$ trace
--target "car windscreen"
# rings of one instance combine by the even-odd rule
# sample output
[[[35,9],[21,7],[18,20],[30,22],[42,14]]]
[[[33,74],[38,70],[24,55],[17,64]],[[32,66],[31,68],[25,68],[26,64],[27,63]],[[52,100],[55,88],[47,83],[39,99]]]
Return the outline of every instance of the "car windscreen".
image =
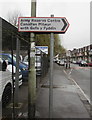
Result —
[[[0,55],[0,58],[1,56],[3,60],[8,60],[11,64],[12,60],[12,55]],[[13,59],[16,63],[16,58],[17,57],[13,56]]]

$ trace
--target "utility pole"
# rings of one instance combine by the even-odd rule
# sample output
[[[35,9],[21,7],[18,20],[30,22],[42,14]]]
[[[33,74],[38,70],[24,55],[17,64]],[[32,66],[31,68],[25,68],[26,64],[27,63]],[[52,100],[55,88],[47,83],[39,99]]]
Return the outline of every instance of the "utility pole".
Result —
[[[53,114],[53,59],[54,45],[54,33],[51,33],[50,44],[50,72],[49,85],[50,86],[49,89],[49,118],[52,118]],[[51,17],[54,17],[54,15],[51,15]]]
[[[30,47],[31,51],[30,56],[29,72],[28,85],[28,118],[30,119],[35,117],[35,109],[36,95],[36,77],[35,62],[35,34],[34,33],[30,33]],[[36,17],[36,0],[31,0],[31,17]]]

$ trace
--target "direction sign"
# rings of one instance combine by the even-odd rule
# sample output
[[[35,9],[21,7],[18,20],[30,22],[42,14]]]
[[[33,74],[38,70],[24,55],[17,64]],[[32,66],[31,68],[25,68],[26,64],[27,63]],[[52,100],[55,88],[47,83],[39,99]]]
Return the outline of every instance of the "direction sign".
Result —
[[[21,32],[46,32],[44,33],[48,32],[51,33],[49,32],[58,33],[65,33],[69,26],[69,24],[66,18],[64,17],[19,17],[18,24],[18,31]]]

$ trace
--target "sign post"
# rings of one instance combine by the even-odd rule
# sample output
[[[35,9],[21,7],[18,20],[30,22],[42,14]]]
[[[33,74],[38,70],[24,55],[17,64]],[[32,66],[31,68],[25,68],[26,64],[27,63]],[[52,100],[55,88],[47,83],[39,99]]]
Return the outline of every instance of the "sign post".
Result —
[[[50,84],[49,93],[49,118],[52,118],[53,108],[53,58],[54,46],[53,48],[54,44],[54,33],[59,34],[64,34],[67,30],[69,26],[69,24],[66,18],[64,17],[54,17],[52,14],[51,17],[36,17],[36,10],[34,14],[34,9],[36,9],[35,3],[31,5],[33,6],[31,10],[32,11],[32,15],[31,16],[33,17],[19,17],[18,23],[18,28],[19,32],[31,32],[31,37],[30,42],[33,42],[34,40],[34,33],[49,33],[51,34],[50,45],[50,71],[49,86]],[[30,101],[30,103],[32,105],[34,105],[34,100],[36,96],[35,87],[35,82],[36,84],[35,79],[36,80],[35,76],[35,72],[30,71],[30,70],[35,69],[34,66],[34,57],[32,57],[30,61],[30,66],[31,64],[29,72],[29,92],[31,96],[30,99],[33,101]],[[34,110],[31,108],[30,108],[29,109],[29,110],[31,109],[32,111]],[[33,78],[34,80],[32,80],[32,76],[33,74]],[[32,106],[28,106],[30,107],[34,107]],[[34,116],[29,117],[31,118]],[[28,112],[32,113],[30,111]],[[35,42],[34,45],[35,47]],[[33,52],[35,51],[30,51]],[[33,83],[33,88],[32,86]],[[31,103],[32,102],[32,104]]]

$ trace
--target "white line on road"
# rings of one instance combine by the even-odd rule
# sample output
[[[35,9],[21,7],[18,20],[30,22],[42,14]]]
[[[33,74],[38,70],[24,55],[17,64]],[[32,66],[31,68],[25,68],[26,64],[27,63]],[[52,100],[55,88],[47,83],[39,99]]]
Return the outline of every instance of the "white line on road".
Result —
[[[70,75],[73,69],[71,69],[68,75]]]
[[[84,92],[74,79],[73,80],[70,76],[70,72],[68,75],[67,72],[64,70],[63,69],[64,73],[68,76],[68,79],[72,80],[74,83],[78,88],[87,100],[92,106],[92,101],[91,103],[90,99]]]

